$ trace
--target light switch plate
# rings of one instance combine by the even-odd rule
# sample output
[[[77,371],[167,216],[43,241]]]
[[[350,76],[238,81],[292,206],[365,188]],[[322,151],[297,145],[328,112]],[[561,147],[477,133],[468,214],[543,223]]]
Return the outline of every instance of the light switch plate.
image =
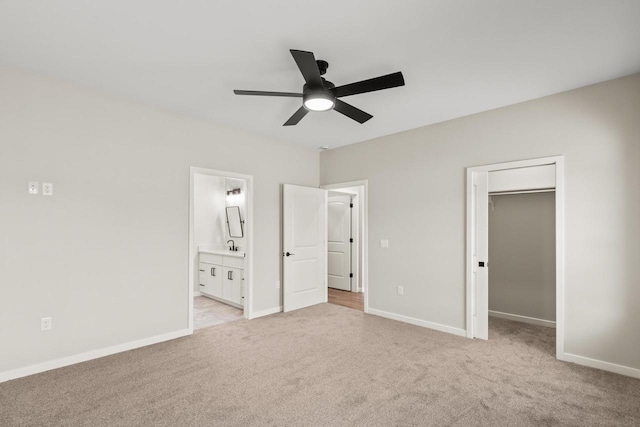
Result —
[[[52,328],[52,319],[51,317],[47,317],[45,318],[41,318],[41,331],[45,331],[53,329]]]
[[[386,239],[384,239],[380,241],[380,247],[383,248],[388,248],[389,246],[389,241]]]
[[[51,183],[44,183],[43,181],[42,188],[42,193],[43,195],[52,196],[53,194],[53,184]]]
[[[31,194],[37,195],[39,192],[39,182],[28,182],[28,193]]]

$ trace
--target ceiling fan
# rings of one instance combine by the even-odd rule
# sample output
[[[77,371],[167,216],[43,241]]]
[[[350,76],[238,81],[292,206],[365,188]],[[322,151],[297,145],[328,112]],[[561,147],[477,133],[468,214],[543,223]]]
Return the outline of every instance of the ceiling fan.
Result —
[[[246,95],[292,97],[302,98],[303,104],[282,126],[296,125],[309,111],[327,111],[332,109],[362,124],[373,117],[373,116],[337,98],[358,94],[386,89],[405,85],[402,73],[398,72],[337,87],[331,82],[322,77],[326,72],[329,64],[323,60],[316,60],[312,52],[291,49],[290,51],[300,70],[306,82],[303,86],[302,93],[241,90],[234,90],[235,95]]]

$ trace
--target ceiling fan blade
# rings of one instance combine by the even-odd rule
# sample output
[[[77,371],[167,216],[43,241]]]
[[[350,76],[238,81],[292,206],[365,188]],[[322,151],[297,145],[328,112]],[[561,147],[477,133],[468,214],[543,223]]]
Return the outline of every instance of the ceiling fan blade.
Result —
[[[336,99],[335,101],[334,110],[354,120],[359,122],[361,124],[367,121],[373,117],[373,116],[343,101]]]
[[[302,74],[306,83],[312,88],[322,88],[323,86],[321,75],[313,53],[311,52],[290,49],[290,51]]]
[[[305,106],[301,106],[284,124],[283,126],[289,126],[296,125],[308,112],[309,111],[303,107]]]
[[[336,97],[341,97],[375,91],[401,86],[405,84],[403,76],[401,72],[394,73],[374,78],[337,87],[333,91]]]
[[[300,97],[304,96],[300,93],[282,92],[256,91],[245,90],[234,90],[235,95],[248,95],[267,96],[290,97]]]

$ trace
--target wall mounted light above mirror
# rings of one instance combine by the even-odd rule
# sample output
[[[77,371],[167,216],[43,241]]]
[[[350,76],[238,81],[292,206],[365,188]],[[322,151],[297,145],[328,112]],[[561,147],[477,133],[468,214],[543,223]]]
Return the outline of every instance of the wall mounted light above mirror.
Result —
[[[226,191],[226,196],[227,204],[233,205],[235,204],[239,204],[241,199],[241,189],[239,188],[236,188]]]

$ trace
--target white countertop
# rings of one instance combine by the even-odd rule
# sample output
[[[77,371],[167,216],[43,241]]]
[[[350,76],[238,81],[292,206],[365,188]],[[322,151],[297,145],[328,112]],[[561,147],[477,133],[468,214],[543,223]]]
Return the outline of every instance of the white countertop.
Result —
[[[198,246],[198,252],[201,253],[205,253],[218,255],[234,257],[243,258],[245,257],[245,252],[241,251],[234,251],[215,249],[210,248],[206,247],[202,247]]]

